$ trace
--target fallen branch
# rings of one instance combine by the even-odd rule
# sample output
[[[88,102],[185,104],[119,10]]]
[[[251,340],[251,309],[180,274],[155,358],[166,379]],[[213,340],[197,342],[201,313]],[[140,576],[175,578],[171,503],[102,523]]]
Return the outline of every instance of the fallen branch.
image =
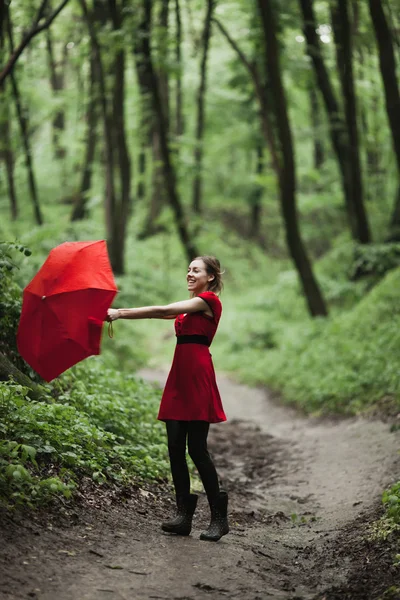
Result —
[[[33,382],[29,377],[24,374],[2,353],[0,353],[0,381],[8,381],[11,376],[16,382],[30,389],[29,396],[32,400],[43,401],[48,399],[45,389]]]

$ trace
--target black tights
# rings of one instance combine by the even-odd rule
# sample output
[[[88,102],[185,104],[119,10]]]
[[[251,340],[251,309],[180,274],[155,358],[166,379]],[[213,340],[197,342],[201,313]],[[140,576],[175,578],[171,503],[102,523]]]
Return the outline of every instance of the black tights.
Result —
[[[209,430],[209,423],[205,421],[185,421],[167,420],[166,424],[168,440],[168,446],[172,476],[176,494],[178,496],[187,496],[190,492],[190,479],[186,459],[186,438],[188,443],[188,452],[198,471],[208,498],[210,504],[219,494],[219,485],[217,473],[207,447],[207,438]]]

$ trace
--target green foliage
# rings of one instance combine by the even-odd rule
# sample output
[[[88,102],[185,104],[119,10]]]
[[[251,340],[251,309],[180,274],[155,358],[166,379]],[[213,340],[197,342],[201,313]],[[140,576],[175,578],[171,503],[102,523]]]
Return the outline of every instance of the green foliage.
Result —
[[[0,319],[1,323],[0,332],[0,352],[7,354],[10,359],[23,371],[27,374],[27,369],[25,364],[21,359],[16,348],[16,333],[21,311],[21,291],[15,280],[15,272],[18,267],[17,259],[15,257],[18,252],[22,253],[25,256],[31,256],[31,250],[22,244],[7,242],[0,242]]]
[[[398,482],[389,489],[384,491],[382,498],[382,501],[385,508],[386,517],[387,517],[397,525],[400,525],[400,482]]]
[[[156,391],[131,377],[118,376],[95,359],[79,366],[54,383],[52,392],[58,400],[47,403],[30,401],[28,389],[10,382],[0,382],[0,500],[11,503],[27,503],[31,505],[48,501],[57,493],[69,497],[83,475],[92,477],[97,482],[115,482],[119,484],[126,484],[133,479],[151,479],[165,477],[167,470],[166,451],[161,424],[155,421],[155,412],[159,397]]]
[[[400,243],[389,243],[385,244],[380,244],[358,245],[355,247],[353,264],[351,266],[349,276],[354,280],[363,277],[372,275],[376,279],[381,278],[384,274],[390,270],[400,266]]]

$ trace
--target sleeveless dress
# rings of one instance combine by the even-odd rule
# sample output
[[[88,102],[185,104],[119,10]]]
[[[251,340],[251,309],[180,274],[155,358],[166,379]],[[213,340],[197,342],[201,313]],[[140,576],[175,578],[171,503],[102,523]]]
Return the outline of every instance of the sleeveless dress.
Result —
[[[213,313],[213,318],[202,312],[191,313],[184,315],[179,315],[175,321],[175,330],[177,338],[177,343],[171,368],[162,397],[158,416],[158,420],[180,420],[187,421],[198,420],[214,423],[226,421],[225,415],[216,381],[215,374],[209,347],[216,332],[222,311],[222,305],[217,295],[212,292],[203,292],[197,296],[201,298],[209,305]],[[196,339],[202,342],[191,341]]]

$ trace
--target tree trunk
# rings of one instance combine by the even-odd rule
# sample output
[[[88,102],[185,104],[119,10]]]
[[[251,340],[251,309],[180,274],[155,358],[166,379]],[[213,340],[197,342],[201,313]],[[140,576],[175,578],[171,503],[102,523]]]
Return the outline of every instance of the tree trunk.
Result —
[[[164,116],[167,128],[169,130],[170,115],[169,104],[169,87],[168,64],[169,42],[169,0],[161,0],[161,9],[159,18],[158,35],[158,61],[160,65],[158,73],[159,87],[164,112]]]
[[[175,0],[176,35],[176,64],[177,68],[176,87],[176,135],[179,136],[183,135],[184,131],[183,107],[182,90],[182,70],[183,66],[182,61],[181,47],[182,41],[182,29],[180,5],[179,0]]]
[[[130,193],[131,181],[131,163],[126,141],[124,109],[125,91],[125,49],[120,47],[116,53],[112,69],[114,74],[112,104],[112,136],[114,151],[114,170],[118,178],[118,189],[119,195],[113,209],[109,214],[108,224],[110,257],[116,273],[124,274],[124,259],[127,224],[131,213],[131,197]],[[109,0],[109,9],[114,32],[122,32],[122,21],[121,14],[116,5],[116,0]]]
[[[26,165],[28,173],[28,182],[34,210],[35,219],[38,225],[43,225],[43,220],[37,190],[36,181],[34,172],[32,154],[30,145],[30,141],[27,123],[23,112],[21,99],[17,82],[14,76],[13,72],[11,72],[10,76],[15,104],[20,127],[25,156]],[[14,50],[12,26],[9,13],[8,14],[7,23],[9,43],[11,54]]]
[[[79,0],[85,20],[87,24],[93,50],[94,50],[94,61],[96,68],[96,76],[99,86],[99,97],[104,130],[105,152],[105,171],[106,195],[105,199],[106,217],[106,224],[111,263],[113,268],[120,267],[117,262],[113,252],[114,248],[113,233],[114,235],[113,219],[115,218],[117,201],[116,197],[114,177],[114,159],[113,144],[112,123],[108,111],[107,94],[103,64],[101,54],[101,50],[94,25],[95,15],[89,12],[86,4],[86,0]],[[104,6],[96,2],[95,8],[99,13],[103,12]]]
[[[11,218],[13,221],[17,219],[18,215],[18,202],[15,188],[14,171],[14,155],[11,143],[10,128],[10,122],[7,117],[5,121],[0,123],[0,158],[4,158],[8,185],[8,191],[10,203],[10,208]],[[0,88],[0,98],[5,92]],[[8,107],[5,107],[6,112],[8,112]],[[4,100],[0,99],[0,105]]]
[[[0,160],[4,160],[8,185],[8,191],[10,202],[11,219],[14,220],[18,217],[18,206],[14,178],[14,157],[11,140],[10,131],[10,113],[8,100],[6,97],[5,83],[0,86]],[[0,51],[3,55],[5,44],[5,28],[8,10],[8,6],[4,4],[0,8]]]
[[[368,0],[370,14],[375,33],[379,52],[379,57],[380,69],[384,87],[386,108],[391,132],[393,145],[396,157],[399,177],[400,177],[400,95],[396,72],[396,67],[395,56],[393,48],[393,37],[385,16],[381,0]],[[398,192],[393,211],[390,224],[390,228],[400,231],[400,194]]]
[[[263,136],[271,154],[271,160],[273,169],[278,177],[280,173],[280,164],[275,136],[275,133],[271,117],[272,111],[270,104],[267,86],[262,83],[262,79],[254,62],[250,62],[219,20],[214,17],[212,20],[218,27],[233,49],[237,54],[239,58],[251,76],[255,89],[256,95],[260,108],[260,116]]]
[[[62,64],[58,67],[55,60],[51,30],[47,28],[46,33],[46,39],[47,55],[50,74],[50,83],[55,98],[59,97],[59,92],[63,90],[64,86],[64,77],[66,58],[66,46],[64,46]],[[52,127],[53,133],[52,137],[54,150],[55,159],[63,159],[66,154],[66,150],[61,141],[65,126],[65,115],[64,110],[58,109],[52,121]]]
[[[320,106],[317,93],[314,86],[314,82],[311,82],[309,89],[310,105],[311,121],[313,133],[313,159],[314,167],[317,171],[321,168],[325,160],[324,146],[321,134],[321,123]]]
[[[71,221],[81,220],[88,216],[87,205],[87,196],[91,188],[92,172],[97,140],[97,123],[98,119],[97,108],[96,64],[95,66],[94,50],[92,48],[90,63],[90,79],[89,100],[87,110],[87,118],[86,147],[85,158],[80,189],[76,198],[73,211],[71,217]]]
[[[279,182],[281,207],[285,225],[287,244],[299,276],[311,315],[316,316],[327,316],[327,311],[324,300],[313,273],[311,264],[307,255],[299,230],[296,203],[295,189],[296,185],[295,176],[295,164],[291,129],[288,116],[286,98],[281,77],[275,19],[271,0],[257,0],[265,39],[266,65],[274,99],[274,106],[276,117],[276,122],[282,157],[282,167]]]
[[[332,9],[334,31],[335,35],[338,60],[338,67],[344,101],[346,125],[348,139],[347,148],[346,165],[349,170],[349,180],[351,184],[351,191],[352,203],[355,217],[356,237],[362,243],[369,243],[371,239],[369,226],[364,204],[363,187],[359,149],[359,139],[357,121],[356,95],[354,85],[353,66],[350,22],[347,5],[347,0],[337,0],[336,4]]]
[[[188,260],[192,260],[198,253],[195,246],[190,237],[187,226],[181,201],[178,193],[175,173],[168,142],[167,131],[157,79],[153,66],[150,47],[151,10],[152,6],[151,0],[143,0],[143,17],[139,26],[139,30],[137,36],[137,46],[145,64],[144,72],[146,72],[151,91],[151,100],[155,118],[155,124],[159,132],[161,156],[163,163],[163,171],[168,200],[174,213],[177,229]]]
[[[151,101],[149,107],[149,100],[152,96],[151,75],[148,71],[148,63],[142,51],[136,35],[134,43],[135,60],[141,94],[143,147],[150,143],[152,152],[151,195],[145,222],[139,238],[143,239],[158,232],[156,221],[161,212],[166,196],[163,181],[162,161],[160,151],[159,131],[155,124],[156,119]],[[166,55],[168,44],[168,0],[162,0],[159,22],[158,34],[156,42],[159,67],[158,76],[162,108],[167,130],[169,122],[169,89],[168,74],[166,62]],[[144,147],[141,152],[141,161],[144,168],[146,157]]]
[[[137,199],[140,200],[144,199],[146,195],[145,177],[146,175],[146,147],[144,143],[142,143],[139,155],[138,162],[138,178],[137,195]]]
[[[304,32],[307,42],[307,51],[313,64],[317,82],[323,98],[330,126],[330,135],[333,148],[337,158],[341,176],[347,214],[350,227],[353,239],[358,240],[358,231],[355,212],[352,200],[352,190],[351,173],[348,167],[347,159],[348,153],[346,137],[346,127],[340,115],[339,107],[335,97],[333,88],[322,55],[317,33],[316,32],[317,27],[314,13],[312,0],[299,0],[303,16],[304,26]]]
[[[202,55],[200,73],[200,83],[197,95],[197,111],[196,138],[194,156],[194,167],[195,171],[193,184],[192,207],[193,211],[198,214],[202,212],[202,184],[203,176],[202,172],[203,154],[203,139],[204,133],[205,111],[206,80],[207,72],[207,62],[211,33],[211,21],[215,3],[215,0],[207,0],[207,10],[204,25],[202,40]]]
[[[19,385],[29,388],[29,398],[36,401],[46,401],[48,398],[45,388],[35,383],[27,376],[18,369],[4,354],[0,352],[0,381],[8,381],[11,376]]]
[[[259,239],[260,234],[261,216],[261,201],[263,193],[263,187],[257,180],[251,199],[251,209],[250,232],[250,236],[254,239]],[[256,151],[257,155],[256,174],[258,176],[262,175],[264,168],[264,158],[263,145],[258,142]]]

